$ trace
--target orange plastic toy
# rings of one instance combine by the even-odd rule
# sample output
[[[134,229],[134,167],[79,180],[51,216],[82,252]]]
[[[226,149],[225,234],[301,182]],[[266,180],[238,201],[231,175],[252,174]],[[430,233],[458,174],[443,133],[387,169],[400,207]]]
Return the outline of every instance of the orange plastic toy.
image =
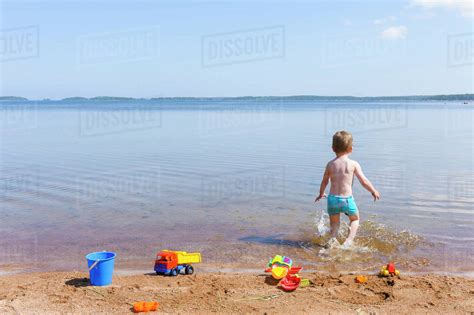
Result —
[[[356,275],[355,282],[360,283],[366,283],[368,279],[366,276],[362,275],[358,275],[357,277]]]
[[[134,303],[133,310],[135,313],[144,312],[156,311],[158,309],[159,305],[159,303],[157,302],[149,302],[142,301]]]

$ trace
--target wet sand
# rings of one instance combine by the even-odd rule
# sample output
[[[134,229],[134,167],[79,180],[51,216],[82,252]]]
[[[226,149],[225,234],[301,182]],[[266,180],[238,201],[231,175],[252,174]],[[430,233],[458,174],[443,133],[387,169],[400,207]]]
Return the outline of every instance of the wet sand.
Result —
[[[465,278],[430,274],[413,276],[403,275],[399,278],[380,278],[374,275],[369,276],[367,284],[355,284],[354,275],[311,273],[302,273],[303,277],[311,280],[311,286],[298,289],[291,293],[283,292],[271,278],[261,273],[210,273],[198,272],[192,276],[165,277],[152,274],[115,275],[112,285],[105,287],[93,287],[89,285],[86,272],[46,272],[0,276],[0,313],[19,313],[23,314],[40,313],[70,313],[74,314],[99,313],[130,314],[134,301],[157,301],[161,304],[159,311],[165,313],[276,313],[369,314],[407,313],[418,314],[464,314],[474,312],[474,280]]]
[[[288,256],[307,270],[334,272],[369,272],[390,261],[394,262],[405,272],[422,272],[427,273],[444,272],[452,274],[459,274],[473,272],[472,251],[464,251],[465,255],[456,255],[456,249],[451,249],[441,244],[431,244],[415,234],[402,231],[398,232],[369,220],[363,222],[353,250],[326,250],[321,246],[327,242],[327,237],[316,237],[313,219],[299,230],[293,232],[274,227],[241,229],[237,226],[211,223],[207,225],[181,225],[163,229],[152,224],[126,227],[92,237],[84,237],[84,235],[95,235],[94,230],[84,226],[80,229],[69,230],[65,228],[47,229],[36,237],[13,232],[0,239],[0,271],[31,272],[84,270],[86,264],[85,255],[90,252],[106,250],[117,252],[116,268],[123,270],[152,270],[156,253],[162,249],[179,250],[202,253],[203,261],[212,265],[230,264],[233,270],[262,269],[271,257],[277,254]],[[348,227],[345,222],[341,229],[341,243]]]

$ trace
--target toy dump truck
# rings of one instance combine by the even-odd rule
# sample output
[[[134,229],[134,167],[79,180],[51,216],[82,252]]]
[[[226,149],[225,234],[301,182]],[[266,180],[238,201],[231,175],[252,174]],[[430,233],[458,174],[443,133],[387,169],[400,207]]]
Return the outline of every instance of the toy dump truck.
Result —
[[[164,250],[159,252],[156,257],[154,269],[157,274],[162,275],[176,276],[177,275],[184,271],[184,273],[189,275],[194,273],[194,269],[191,264],[197,263],[201,262],[201,253],[189,253],[181,251],[174,251]]]

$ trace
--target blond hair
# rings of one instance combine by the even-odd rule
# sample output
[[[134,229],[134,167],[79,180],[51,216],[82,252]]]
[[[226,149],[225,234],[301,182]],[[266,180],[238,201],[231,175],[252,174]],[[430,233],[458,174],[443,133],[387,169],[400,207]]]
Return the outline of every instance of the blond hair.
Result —
[[[348,152],[349,148],[353,147],[352,146],[353,140],[352,134],[346,131],[342,130],[343,131],[337,131],[333,136],[333,140],[332,144],[333,150],[337,153],[343,153]]]

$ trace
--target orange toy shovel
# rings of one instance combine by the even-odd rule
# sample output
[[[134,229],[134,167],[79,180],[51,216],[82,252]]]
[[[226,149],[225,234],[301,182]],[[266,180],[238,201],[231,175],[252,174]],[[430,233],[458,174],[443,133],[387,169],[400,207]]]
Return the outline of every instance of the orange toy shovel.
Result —
[[[136,313],[143,312],[155,311],[158,309],[159,305],[159,303],[157,302],[147,302],[142,301],[134,303],[133,307],[133,311]]]

